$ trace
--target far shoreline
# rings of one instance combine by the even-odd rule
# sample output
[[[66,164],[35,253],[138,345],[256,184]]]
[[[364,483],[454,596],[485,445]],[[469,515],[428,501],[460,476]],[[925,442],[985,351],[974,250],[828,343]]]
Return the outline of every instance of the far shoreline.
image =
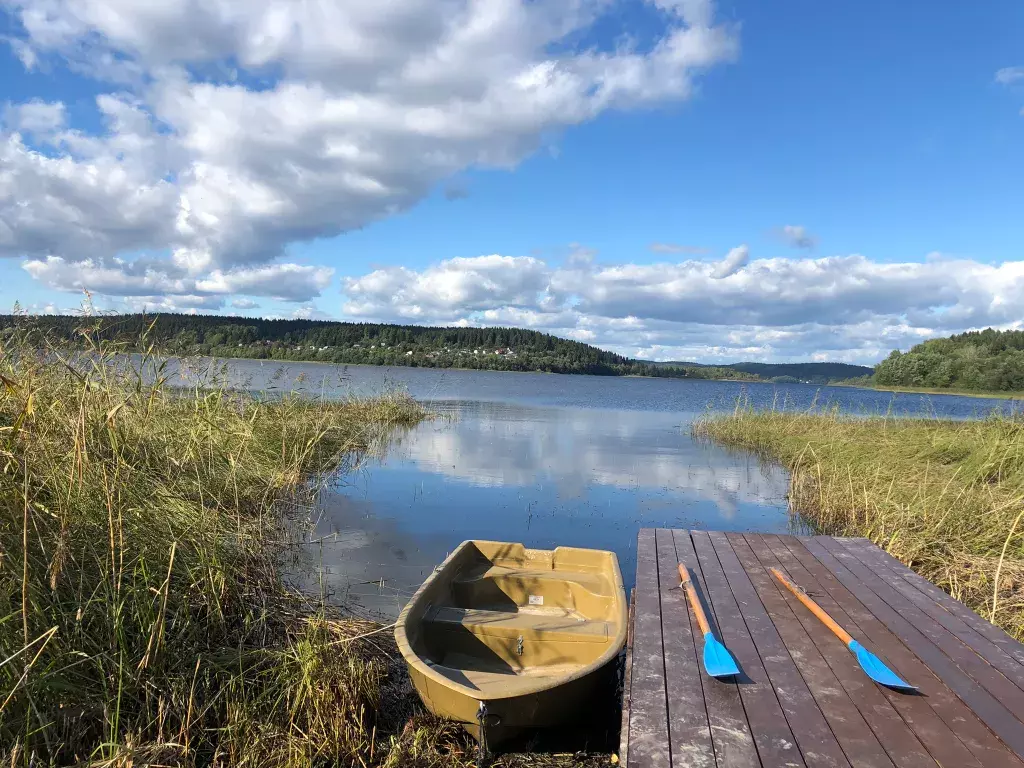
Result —
[[[284,367],[290,364],[308,364],[339,367],[414,369],[438,371],[454,371],[483,373],[557,375],[572,377],[578,376],[605,379],[635,379],[700,382],[709,381],[745,384],[777,384],[765,379],[726,378],[707,378],[687,376],[655,376],[639,374],[608,374],[535,370],[511,370],[491,368],[478,368],[451,366],[437,366],[407,365],[399,363],[355,363],[320,360],[305,360],[274,358],[260,358],[206,354],[183,354],[158,351],[154,354],[163,360],[175,359],[179,360],[204,359],[224,362],[232,360],[240,360],[264,363],[274,363]],[[131,351],[126,354],[139,355],[144,354],[137,351]]]
[[[966,390],[881,386],[837,382],[822,384],[815,384],[803,382],[775,382],[766,379],[714,378],[659,376],[636,374],[605,374],[564,372],[536,370],[507,370],[491,368],[478,368],[451,366],[436,366],[406,365],[399,363],[355,363],[318,360],[305,360],[212,355],[189,355],[158,353],[159,357],[166,359],[189,359],[201,358],[219,361],[240,360],[264,363],[274,363],[284,367],[290,364],[309,364],[338,367],[418,369],[437,371],[457,371],[461,372],[531,374],[546,375],[579,376],[608,379],[638,379],[701,382],[706,381],[745,384],[847,388],[898,394],[916,394],[967,397],[981,399],[1024,400],[1024,392],[986,392]]]
[[[918,394],[977,398],[981,399],[1024,400],[1024,392],[995,392],[949,389],[883,386],[866,384],[834,383],[826,386],[856,389],[861,389],[880,392],[889,392],[897,394]]]

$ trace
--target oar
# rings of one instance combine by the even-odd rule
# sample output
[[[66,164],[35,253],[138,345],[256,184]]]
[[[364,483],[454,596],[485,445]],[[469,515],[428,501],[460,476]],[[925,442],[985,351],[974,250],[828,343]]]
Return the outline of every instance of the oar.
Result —
[[[704,635],[703,661],[704,667],[708,675],[718,678],[738,675],[740,671],[735,661],[723,644],[714,637],[700,601],[696,593],[694,584],[685,565],[681,563],[677,567],[681,580],[681,585],[685,591],[696,616],[700,629]]]
[[[771,568],[771,573],[791,592],[853,652],[862,668],[871,679],[878,683],[894,689],[917,692],[918,688],[905,682],[891,670],[875,655],[866,649],[847,632],[806,594],[804,590],[784,576],[777,568]]]

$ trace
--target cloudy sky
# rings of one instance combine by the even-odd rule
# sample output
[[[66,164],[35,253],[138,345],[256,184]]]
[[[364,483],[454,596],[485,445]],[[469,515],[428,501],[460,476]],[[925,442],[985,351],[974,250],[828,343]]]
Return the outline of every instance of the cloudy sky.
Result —
[[[1024,318],[1024,7],[1020,2],[765,2],[758,0],[195,0],[0,0],[0,310],[65,311],[79,306],[85,288],[102,309],[191,311],[443,324],[500,324],[538,328],[646,359],[839,360],[868,363],[928,336],[983,326],[1017,327]]]

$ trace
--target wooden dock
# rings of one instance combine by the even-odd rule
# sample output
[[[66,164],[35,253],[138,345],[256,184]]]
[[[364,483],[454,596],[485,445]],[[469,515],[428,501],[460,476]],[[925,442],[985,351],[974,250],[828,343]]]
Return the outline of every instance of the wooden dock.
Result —
[[[620,761],[628,768],[660,768],[748,766],[1024,767],[1024,647],[863,538],[849,539],[644,529],[639,534],[637,575],[625,685]],[[853,655],[770,575],[768,567],[781,568],[842,625],[907,681],[920,687],[920,695],[899,693],[874,684],[860,669]],[[719,681],[705,676],[700,661],[702,637],[680,587],[676,566],[680,561],[691,567],[717,630],[744,672],[737,681]]]

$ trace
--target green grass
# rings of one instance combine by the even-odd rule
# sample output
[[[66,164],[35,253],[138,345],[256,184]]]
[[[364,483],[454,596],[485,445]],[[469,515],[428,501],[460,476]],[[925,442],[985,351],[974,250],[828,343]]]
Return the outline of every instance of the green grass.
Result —
[[[116,349],[95,348],[72,366],[27,326],[0,339],[0,748],[11,765],[43,763],[295,765],[368,761],[388,670],[385,656],[368,640],[344,641],[372,625],[336,616],[285,590],[279,577],[280,541],[286,538],[281,501],[304,499],[316,491],[318,477],[383,445],[392,429],[416,423],[424,413],[414,401],[401,395],[334,403],[284,397],[268,403],[217,389],[169,390],[161,376],[149,383],[115,359]],[[395,739],[396,755],[408,739]]]
[[[866,383],[834,382],[828,386],[849,387],[885,392],[970,397],[988,399],[1004,399],[1019,400],[1024,399],[1024,392],[998,391],[984,391],[941,388],[885,386]]]
[[[283,586],[280,565],[293,558],[294,529],[285,510],[307,508],[324,481],[386,447],[394,431],[417,423],[427,414],[404,394],[335,402],[286,395],[263,400],[223,389],[212,376],[185,390],[167,387],[160,359],[150,353],[143,360],[153,377],[141,377],[116,347],[93,343],[92,321],[83,320],[82,338],[90,353],[71,362],[25,318],[21,326],[0,337],[0,761],[7,765],[146,765],[435,767],[454,768],[474,764],[475,747],[459,726],[428,717],[417,700],[388,627],[357,619]],[[598,755],[505,755],[497,766],[606,765],[606,752]]]
[[[790,504],[823,534],[869,537],[888,552],[1020,640],[1024,640],[1024,422],[1006,418],[966,421],[893,418],[851,418],[838,415],[751,410],[740,406],[731,414],[709,415],[694,424],[693,434],[752,451],[786,466],[791,472]]]

